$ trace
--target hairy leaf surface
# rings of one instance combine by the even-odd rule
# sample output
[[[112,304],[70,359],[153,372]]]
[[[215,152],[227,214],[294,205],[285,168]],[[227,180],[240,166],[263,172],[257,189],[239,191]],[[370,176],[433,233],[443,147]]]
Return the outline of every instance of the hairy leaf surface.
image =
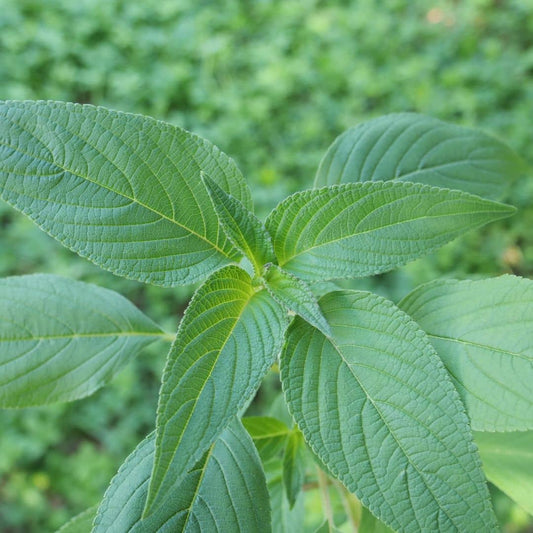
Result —
[[[363,123],[342,133],[330,147],[321,162],[315,180],[315,187],[353,182],[390,180],[391,179],[421,183],[445,188],[462,190],[484,197],[496,199],[503,198],[510,185],[525,169],[525,164],[508,146],[497,139],[480,131],[447,123],[434,118],[412,113],[389,114]]]
[[[271,239],[262,222],[239,201],[227,193],[208,176],[203,173],[202,178],[207,188],[222,227],[227,236],[236,248],[251,261],[257,274],[261,274],[263,265],[276,260]]]
[[[265,374],[279,353],[287,321],[285,311],[265,290],[256,291],[248,274],[237,267],[230,266],[213,274],[194,296],[181,322],[178,334],[169,354],[161,388],[157,420],[157,436],[154,469],[147,505],[147,513],[157,498],[163,497],[165,486],[180,480],[199,459],[232,418],[251,400]]]
[[[307,284],[293,275],[285,271],[275,264],[271,264],[265,270],[264,278],[266,287],[273,297],[289,310],[299,315],[312,325],[320,330],[327,336],[332,335],[329,326],[322,314],[317,299]]]
[[[251,202],[249,190],[233,161],[208,142],[184,130],[147,117],[112,111],[99,107],[58,102],[0,102],[0,197],[28,216],[47,232],[68,247],[113,273],[141,281],[167,286],[192,283],[205,278],[212,271],[231,262],[239,255],[220,230],[217,217],[205,188],[200,179],[200,172],[205,171],[224,189],[249,207]]]
[[[105,384],[144,347],[164,335],[160,328],[127,300],[115,292],[92,285],[52,275],[28,275],[0,278],[0,407],[25,407],[79,399],[92,393]]]
[[[480,198],[466,193],[411,183],[391,182],[366,182],[326,187],[294,194],[279,204],[269,216],[266,223],[267,229],[272,236],[275,250],[280,266],[306,280],[312,281],[365,276],[387,271],[430,252],[465,232],[491,221],[508,216],[514,212],[513,207]]]
[[[449,377],[425,335],[411,319],[390,302],[373,294],[356,291],[339,291],[326,296],[320,300],[322,310],[332,329],[333,337],[329,339],[297,317],[291,325],[281,360],[281,377],[288,405],[307,442],[332,473],[386,524],[399,531],[498,531],[476,448],[473,443],[466,414]]]
[[[155,433],[146,438],[126,460],[108,488],[96,516],[94,533],[134,533],[157,532],[161,533],[231,531],[270,532],[270,507],[265,475],[257,453],[250,438],[240,423],[236,421],[226,428],[206,454],[182,480],[170,487],[161,505],[146,520],[141,517],[148,489],[155,449]]]
[[[407,296],[400,305],[428,334],[431,342],[444,362],[467,408],[473,428],[482,431],[508,431],[533,429],[533,281],[513,276],[507,275],[501,277],[476,281],[439,280],[420,286]]]
[[[485,432],[474,432],[474,439],[479,448],[484,470],[488,479],[533,516],[533,431],[520,432],[491,433]]]

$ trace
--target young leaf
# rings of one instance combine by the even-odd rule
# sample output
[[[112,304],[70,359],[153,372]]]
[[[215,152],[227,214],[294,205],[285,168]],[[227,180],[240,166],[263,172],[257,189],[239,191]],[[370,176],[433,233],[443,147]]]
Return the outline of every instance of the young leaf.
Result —
[[[92,393],[112,379],[142,348],[165,335],[159,327],[127,300],[115,292],[92,285],[52,275],[28,275],[0,279],[0,378],[0,408],[25,407],[79,399]]]
[[[92,529],[92,525],[97,511],[97,506],[86,509],[86,510],[74,517],[62,526],[56,533],[91,533]]]
[[[42,229],[79,254],[113,273],[137,280],[165,286],[193,283],[206,278],[209,273],[235,260],[239,255],[220,230],[217,217],[199,174],[205,170],[223,188],[249,207],[251,202],[249,190],[233,161],[208,142],[180,128],[146,117],[112,111],[99,107],[58,102],[0,102],[0,197],[35,221]]]
[[[428,334],[431,342],[447,368],[465,404],[474,429],[484,431],[508,431],[533,429],[533,281],[509,275],[496,278],[474,281],[438,280],[418,287],[399,304]]]
[[[93,533],[140,533],[156,531],[160,533],[230,531],[270,532],[271,524],[269,500],[264,472],[256,451],[250,438],[238,420],[225,429],[207,453],[192,470],[185,475],[180,483],[175,483],[170,487],[161,505],[144,521],[141,516],[147,493],[154,455],[155,433],[147,437],[126,460],[111,483],[98,510]]]
[[[154,502],[164,496],[164,487],[182,479],[200,458],[233,417],[252,399],[262,379],[279,353],[287,322],[285,310],[264,290],[257,292],[248,274],[237,267],[230,266],[213,274],[195,294],[181,322],[178,334],[169,354],[161,388],[157,419],[157,435],[154,468],[147,503],[147,515],[154,506]]]
[[[303,531],[303,526],[305,519],[305,500],[303,491],[299,493],[293,506],[291,508],[287,499],[283,481],[283,467],[281,458],[275,458],[266,462],[264,465],[269,493],[272,512],[272,533],[293,533]]]
[[[307,442],[332,473],[386,524],[398,531],[498,531],[484,477],[464,409],[448,375],[425,335],[411,319],[390,302],[373,294],[356,291],[339,291],[325,296],[320,302],[322,310],[332,329],[333,337],[329,339],[297,317],[289,329],[281,361],[281,377],[288,405]]]
[[[491,221],[508,216],[515,211],[513,207],[487,200],[465,193],[411,183],[393,182],[367,182],[326,187],[294,194],[279,204],[269,216],[266,223],[267,229],[272,236],[279,265],[307,281],[319,281],[338,278],[359,277],[385,272],[430,252],[465,232]]]
[[[202,174],[202,179],[207,189],[212,201],[220,223],[226,235],[237,249],[250,260],[254,267],[256,274],[260,275],[265,264],[276,260],[271,239],[262,222],[239,201],[227,193],[220,187],[206,174]]]
[[[458,189],[487,198],[498,199],[503,198],[511,183],[525,171],[526,165],[508,146],[495,138],[479,131],[451,124],[429,117],[413,113],[402,113],[383,116],[363,123],[341,134],[330,147],[321,162],[315,180],[315,187],[353,182],[378,181],[393,179],[421,183],[451,189]]]
[[[321,331],[327,336],[331,336],[331,331],[327,322],[323,316],[315,296],[307,284],[293,275],[285,271],[275,264],[270,264],[265,269],[264,278],[266,287],[273,297],[289,310],[299,315],[312,325]]]
[[[293,507],[304,483],[305,479],[305,469],[306,465],[305,458],[305,444],[303,440],[302,435],[299,430],[293,430],[289,435],[286,444],[283,457],[283,481],[290,509]]]
[[[525,432],[492,433],[482,432],[474,432],[474,439],[479,448],[484,470],[488,480],[498,487],[530,514],[533,515],[533,431]]]
[[[263,462],[270,459],[283,449],[287,439],[291,431],[284,423],[277,419],[272,417],[263,417],[255,416],[253,417],[247,417],[242,419],[242,423],[252,438],[260,456]]]

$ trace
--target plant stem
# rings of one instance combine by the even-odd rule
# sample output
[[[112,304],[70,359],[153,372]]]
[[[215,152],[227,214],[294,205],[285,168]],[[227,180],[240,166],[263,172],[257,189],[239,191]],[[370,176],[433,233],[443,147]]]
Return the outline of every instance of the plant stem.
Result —
[[[342,504],[346,513],[349,522],[354,533],[357,533],[361,515],[361,505],[358,499],[345,488],[338,480],[334,480],[335,485],[340,496]]]
[[[332,530],[335,526],[333,519],[333,515],[330,498],[328,486],[328,478],[326,474],[317,466],[318,477],[318,481],[321,491],[325,517],[327,520],[330,530]]]

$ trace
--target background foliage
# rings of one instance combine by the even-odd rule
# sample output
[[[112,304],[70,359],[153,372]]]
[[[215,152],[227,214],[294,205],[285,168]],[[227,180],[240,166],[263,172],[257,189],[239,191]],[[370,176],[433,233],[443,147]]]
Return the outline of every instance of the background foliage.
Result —
[[[483,0],[430,2],[407,0],[320,1],[316,0],[229,0],[225,2],[174,0],[145,0],[141,3],[118,0],[0,0],[0,99],[53,99],[92,103],[162,118],[205,136],[234,158],[251,184],[259,214],[264,214],[290,191],[310,187],[321,155],[339,133],[363,120],[395,111],[416,111],[495,133],[532,163],[531,145],[533,88],[533,0]],[[86,400],[53,407],[0,412],[0,531],[8,533],[53,530],[74,514],[97,502],[118,466],[153,425],[159,382],[167,346],[157,342],[115,379],[111,385]],[[511,272],[529,277],[533,276],[533,181],[523,181],[508,200],[520,208],[518,215],[461,238],[435,254],[392,273],[356,285],[373,289],[397,301],[418,283],[442,276],[462,278]],[[0,276],[49,271],[118,290],[170,331],[174,331],[191,289],[160,289],[114,277],[65,250],[4,204],[0,204]],[[507,532],[528,531],[528,516],[494,489],[496,511]],[[277,388],[276,377],[271,375],[251,410],[257,414],[274,400]],[[319,525],[323,516],[310,513],[305,518]]]

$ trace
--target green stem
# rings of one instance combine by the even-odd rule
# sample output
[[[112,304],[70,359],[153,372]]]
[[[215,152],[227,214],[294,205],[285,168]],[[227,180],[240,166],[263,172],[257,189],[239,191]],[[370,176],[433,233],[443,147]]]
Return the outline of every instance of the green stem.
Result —
[[[324,509],[324,514],[329,526],[330,531],[335,527],[328,486],[328,478],[326,474],[317,466],[318,477],[318,481],[322,496],[322,500]]]
[[[342,504],[343,506],[352,530],[357,533],[361,517],[361,505],[358,499],[353,494],[349,493],[342,483],[336,480],[334,482],[341,499]]]

